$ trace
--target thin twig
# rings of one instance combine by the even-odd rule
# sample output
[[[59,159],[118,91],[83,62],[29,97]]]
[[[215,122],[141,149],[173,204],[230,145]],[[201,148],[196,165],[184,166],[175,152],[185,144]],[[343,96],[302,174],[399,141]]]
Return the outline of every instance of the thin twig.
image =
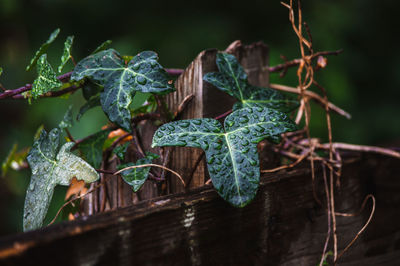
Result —
[[[381,154],[394,157],[400,159],[400,153],[389,149],[378,147],[371,146],[359,145],[343,143],[334,142],[332,144],[334,148],[335,149],[340,149],[356,151],[365,152],[369,152]],[[318,146],[326,149],[329,145],[329,143],[327,144],[322,144]]]
[[[203,151],[198,157],[192,170],[189,176],[189,179],[187,181],[187,185],[189,186],[193,178],[194,174],[196,171],[200,163],[204,157],[205,153]]]
[[[125,171],[131,169],[147,167],[156,167],[164,169],[172,173],[178,177],[182,183],[185,188],[186,186],[186,185],[181,175],[176,172],[173,170],[161,165],[155,164],[144,164],[142,165],[130,166],[122,169],[114,173],[115,176],[123,171]]]
[[[324,164],[322,164],[323,173],[324,185],[326,197],[327,205],[327,211],[328,225],[328,229],[326,238],[320,263],[319,265],[322,266],[325,259],[325,255],[328,245],[330,237],[331,231],[331,215],[330,198],[328,184],[327,185],[326,169]]]
[[[339,258],[351,247],[358,238],[365,230],[367,228],[371,221],[375,211],[376,203],[375,197],[371,194],[369,194],[366,196],[366,200],[367,199],[371,198],[373,203],[371,212],[369,217],[366,223],[356,235],[352,240],[345,248],[337,257],[334,262],[336,264]]]
[[[215,119],[218,120],[227,116],[231,113],[232,113],[232,110],[230,110],[226,112],[220,115],[219,115],[213,119]]]
[[[347,119],[351,119],[351,115],[347,112],[333,104],[334,103],[328,102],[326,103],[324,99],[316,93],[311,91],[306,90],[304,93],[307,96],[311,98],[324,107],[327,103],[329,108],[329,109],[347,118]],[[270,86],[271,88],[279,90],[293,93],[298,94],[300,94],[299,89],[297,88],[287,86],[279,84],[275,84],[271,83]]]
[[[267,67],[267,69],[270,73],[274,72],[285,71],[289,68],[300,64],[302,60],[301,58],[297,58],[290,61],[286,61],[285,63],[279,64],[275,66]],[[338,49],[340,50],[332,51],[323,51],[314,53],[314,54],[308,59],[313,60],[319,57],[319,56],[330,55],[337,55],[343,52],[343,49]]]
[[[180,119],[180,117],[187,106],[195,96],[194,94],[190,94],[185,97],[179,105],[177,109],[174,113],[174,121]]]
[[[286,165],[283,165],[272,169],[262,170],[261,169],[261,173],[271,173],[276,172],[283,169],[292,168],[297,165],[301,162],[309,155],[310,151],[306,153],[305,153],[298,157],[298,159],[294,162],[290,164]]]

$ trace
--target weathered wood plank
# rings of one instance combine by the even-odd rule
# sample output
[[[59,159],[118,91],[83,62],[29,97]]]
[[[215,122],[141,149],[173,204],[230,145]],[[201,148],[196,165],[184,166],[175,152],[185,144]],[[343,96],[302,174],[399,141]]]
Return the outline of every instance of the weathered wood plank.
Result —
[[[39,230],[0,239],[0,265],[184,265],[317,265],[323,248],[327,230],[327,220],[325,208],[318,205],[313,198],[310,171],[306,168],[264,176],[261,179],[261,185],[254,202],[242,209],[233,208],[221,199],[211,187],[204,187],[185,193],[161,197],[141,202],[136,205],[114,211],[96,215],[83,220],[55,225]],[[400,232],[399,213],[400,165],[397,160],[375,155],[366,155],[354,158],[344,164],[341,188],[337,191],[336,206],[338,211],[347,212],[357,212],[366,194],[373,193],[377,199],[376,213],[371,223],[365,232],[342,258],[339,265],[400,265]],[[338,229],[339,249],[343,249],[369,217],[370,204],[360,216],[348,218],[337,217]],[[323,191],[322,176],[317,172],[317,191]],[[324,197],[322,192],[317,194],[322,201]]]

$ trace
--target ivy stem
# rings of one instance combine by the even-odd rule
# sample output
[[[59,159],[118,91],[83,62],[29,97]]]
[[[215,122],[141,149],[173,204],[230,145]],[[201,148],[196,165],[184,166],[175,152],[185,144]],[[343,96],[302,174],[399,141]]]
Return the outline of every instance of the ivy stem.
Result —
[[[0,99],[10,98],[11,97],[14,99],[20,99],[25,97],[19,94],[21,94],[21,93],[32,90],[32,84],[26,84],[26,85],[13,90],[6,90],[2,93],[0,93]],[[69,92],[72,90],[75,90],[80,88],[80,86],[72,86],[65,89],[66,90],[61,90],[56,92],[52,92],[51,96],[44,96],[47,97],[56,97]],[[64,83],[69,82],[73,71],[71,71],[57,77],[58,80]],[[183,69],[177,69],[171,68],[173,69],[165,69],[167,73],[171,75],[172,76],[178,76],[183,73]],[[71,88],[68,90],[66,89]],[[62,94],[57,94],[60,93]]]

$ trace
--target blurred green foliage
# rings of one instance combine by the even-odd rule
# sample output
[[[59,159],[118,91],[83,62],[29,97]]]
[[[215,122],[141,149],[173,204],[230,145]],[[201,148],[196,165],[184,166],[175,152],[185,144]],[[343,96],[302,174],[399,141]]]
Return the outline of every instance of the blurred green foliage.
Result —
[[[61,28],[60,35],[48,50],[48,59],[54,66],[58,66],[63,49],[63,43],[67,36],[76,35],[71,53],[77,61],[90,53],[102,42],[109,39],[113,40],[112,47],[124,54],[133,55],[143,50],[153,50],[159,53],[161,64],[166,67],[185,68],[200,51],[209,48],[225,49],[232,41],[239,39],[246,43],[262,40],[270,46],[270,65],[282,63],[281,54],[290,59],[299,57],[298,41],[289,23],[287,10],[277,1],[263,1],[259,0],[241,1],[149,1],[41,0],[0,0],[0,66],[4,69],[0,82],[6,89],[13,89],[34,81],[35,71],[25,72],[25,68],[35,52],[55,28]],[[343,48],[344,52],[338,56],[329,57],[327,68],[317,73],[316,80],[327,89],[330,100],[352,114],[352,121],[334,114],[332,118],[334,140],[359,144],[384,144],[399,140],[400,132],[399,114],[400,86],[400,56],[396,34],[399,24],[397,12],[400,2],[385,0],[309,0],[303,2],[303,18],[308,24],[311,30],[315,50],[334,50]],[[35,130],[43,123],[46,129],[56,127],[70,103],[74,104],[74,116],[83,102],[80,91],[68,99],[46,99],[34,100],[31,105],[24,101],[0,101],[0,108],[2,128],[0,132],[0,160],[4,159],[16,141],[20,147],[31,146]],[[26,170],[19,172],[9,171],[5,178],[0,178],[0,217],[8,217],[0,220],[0,235],[21,231],[24,194],[31,174]],[[71,132],[76,139],[97,131],[107,120],[97,107],[83,116],[80,122],[75,124]],[[325,115],[317,105],[313,105],[311,135],[326,139]],[[296,86],[295,70],[291,69],[283,79],[277,74],[271,74],[271,82]],[[48,217],[53,217],[63,198],[63,193],[56,193]],[[68,62],[64,69],[65,73],[72,68],[72,63]]]

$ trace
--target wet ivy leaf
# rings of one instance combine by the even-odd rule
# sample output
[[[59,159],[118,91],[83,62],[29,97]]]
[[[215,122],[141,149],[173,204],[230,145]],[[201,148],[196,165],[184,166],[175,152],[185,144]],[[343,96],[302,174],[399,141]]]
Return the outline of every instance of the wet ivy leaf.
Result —
[[[37,97],[50,91],[52,91],[62,86],[62,84],[57,78],[57,76],[50,64],[48,63],[46,54],[43,54],[39,59],[37,62],[37,70],[38,76],[34,81],[32,87],[31,96],[36,99]]]
[[[98,46],[92,53],[93,54],[95,54],[106,49],[111,45],[112,41],[111,40],[107,40],[105,41]]]
[[[81,153],[83,158],[92,166],[95,168],[100,168],[101,162],[102,161],[103,147],[104,143],[107,138],[110,131],[111,130],[102,130],[91,136],[87,138],[77,145],[77,147]]]
[[[147,180],[150,169],[150,167],[142,167],[144,168],[139,168],[129,169],[125,171],[121,172],[121,175],[124,180],[127,184],[131,185],[134,192],[137,192],[142,186],[145,182]],[[145,158],[140,159],[135,163],[130,163],[124,164],[117,166],[118,170],[131,166],[134,166],[148,164],[152,163],[152,160],[159,158],[159,156],[155,154],[148,152],[147,152]]]
[[[68,36],[64,44],[64,48],[63,53],[61,58],[61,62],[58,68],[58,72],[59,70],[60,74],[65,65],[71,57],[71,48],[73,43],[74,37],[75,36]]]
[[[268,88],[264,88],[253,86],[249,84],[247,75],[242,67],[234,56],[226,53],[218,53],[217,55],[216,62],[219,72],[211,72],[206,74],[203,78],[205,81],[210,83],[216,87],[239,100],[232,109],[235,110],[246,107],[266,107],[275,109],[284,112],[289,112],[298,107],[298,101],[294,99],[287,97],[283,94],[275,90]]]
[[[46,53],[47,50],[51,43],[55,40],[58,35],[60,31],[60,29],[58,28],[52,32],[48,40],[43,44],[41,46],[37,52],[36,52],[35,56],[31,59],[30,64],[26,67],[26,71],[28,71],[32,69],[34,67],[41,56]]]
[[[67,110],[62,121],[60,122],[58,127],[61,129],[63,129],[68,128],[73,126],[73,120],[72,109],[72,105],[70,105]]]
[[[130,144],[131,143],[127,142],[114,148],[113,152],[121,161],[124,160],[126,152]]]
[[[96,181],[99,177],[96,171],[86,162],[77,156],[71,153],[70,150],[75,143],[70,142],[66,143],[59,149],[60,137],[60,129],[56,128],[47,134],[44,129],[41,133],[39,139],[35,141],[32,148],[29,153],[27,159],[32,172],[30,184],[27,190],[25,201],[23,223],[24,231],[33,230],[42,226],[45,217],[56,185],[61,185],[68,186],[74,176],[79,180],[83,180],[88,183]]]
[[[184,120],[168,123],[161,126],[154,134],[152,146],[184,146],[200,148],[205,151],[209,173],[213,184],[217,191],[223,198],[234,206],[238,207],[242,207],[248,204],[255,196],[258,188],[260,175],[259,162],[257,151],[257,143],[266,138],[297,129],[296,124],[284,113],[270,108],[252,107],[246,107],[233,112],[225,119],[224,124],[225,130],[217,120],[207,118],[201,119]]]
[[[157,61],[158,57],[156,53],[148,51],[143,52],[137,55],[130,61],[126,64],[122,57],[114,49],[110,49],[88,56],[77,64],[71,77],[71,80],[78,81],[87,78],[105,87],[100,98],[103,110],[107,115],[109,119],[127,131],[131,131],[131,114],[129,108],[136,91],[147,93],[165,94],[174,90],[173,86],[169,82],[168,74],[166,72]]]

